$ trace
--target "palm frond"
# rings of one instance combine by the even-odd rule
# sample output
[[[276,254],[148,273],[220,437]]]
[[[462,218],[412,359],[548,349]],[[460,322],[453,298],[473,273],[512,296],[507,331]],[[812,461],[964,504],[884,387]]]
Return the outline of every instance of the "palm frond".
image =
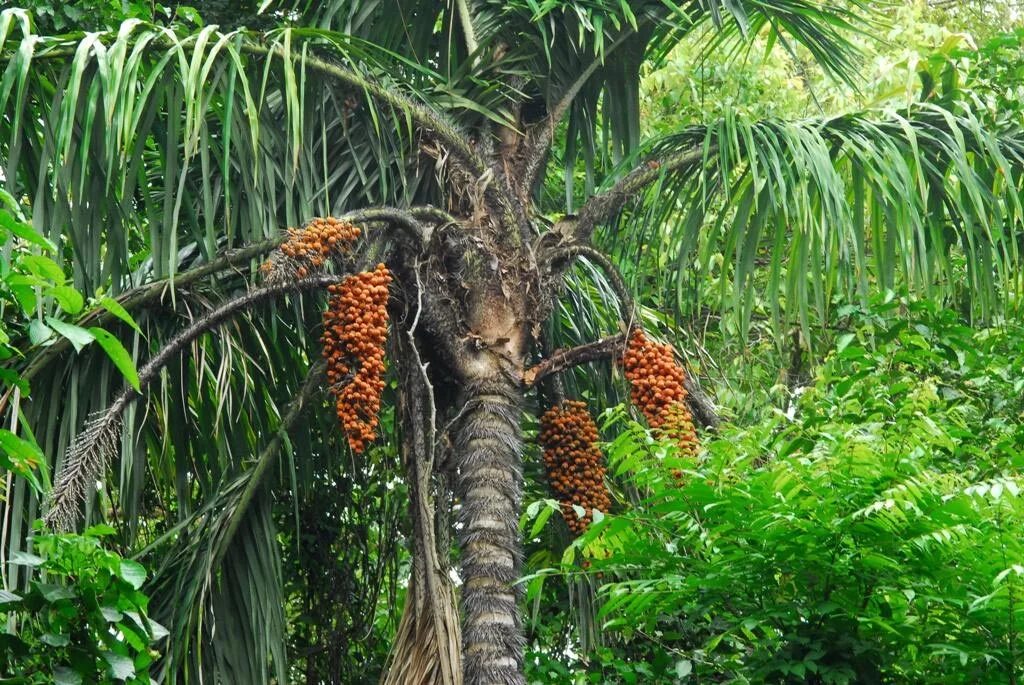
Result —
[[[651,144],[641,165],[581,210],[581,219],[620,207],[630,191],[645,186],[644,200],[620,214],[617,225],[599,233],[598,243],[618,253],[621,263],[645,264],[636,273],[667,274],[658,287],[681,318],[693,313],[694,302],[713,302],[738,314],[738,331],[745,331],[754,312],[771,315],[777,323],[822,321],[839,302],[859,301],[872,289],[910,288],[949,300],[983,318],[995,313],[999,301],[1012,303],[1021,291],[1019,228],[1023,218],[1020,194],[1024,141],[1019,131],[990,129],[966,108],[949,109],[922,103],[907,111],[883,111],[796,122],[746,121],[734,115],[705,127],[694,127]]]
[[[501,41],[512,24],[522,37],[521,52],[532,54],[520,68],[539,77],[537,87],[551,113],[559,115],[564,107],[569,113],[564,159],[567,211],[574,210],[574,177],[577,161],[582,161],[585,172],[584,196],[593,191],[600,173],[611,169],[640,145],[640,80],[643,67],[657,64],[681,41],[704,35],[705,52],[723,49],[739,54],[756,35],[767,33],[771,45],[779,44],[791,52],[802,45],[828,74],[854,85],[860,57],[849,37],[870,25],[863,2],[842,7],[806,0],[784,0],[777,2],[725,2],[702,0],[684,3],[623,3],[609,0],[585,4],[561,2],[503,4],[503,11],[490,11],[493,40]]]

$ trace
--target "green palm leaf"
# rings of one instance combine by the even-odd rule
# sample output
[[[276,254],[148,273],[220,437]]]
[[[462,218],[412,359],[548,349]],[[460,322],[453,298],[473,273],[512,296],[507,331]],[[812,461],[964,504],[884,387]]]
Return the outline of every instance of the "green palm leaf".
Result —
[[[647,152],[648,163],[616,182],[606,181],[605,199],[629,187],[646,188],[646,198],[622,213],[613,227],[598,233],[598,240],[626,261],[647,265],[636,270],[647,274],[671,267],[671,275],[657,286],[662,293],[673,292],[678,316],[693,315],[692,302],[715,302],[739,316],[739,332],[745,331],[755,308],[768,309],[777,322],[824,320],[837,297],[858,302],[872,288],[912,288],[939,298],[950,298],[985,318],[1020,287],[1018,228],[1021,222],[1020,165],[1024,157],[1024,140],[1016,130],[990,130],[967,109],[921,104],[906,112],[883,111],[798,122],[744,121],[733,115],[705,127],[695,127],[652,143]],[[581,211],[581,222],[613,209],[595,201]],[[710,269],[721,273],[714,291],[705,291]],[[966,266],[966,283],[958,277],[960,259]],[[766,267],[766,279],[757,280],[758,267]]]

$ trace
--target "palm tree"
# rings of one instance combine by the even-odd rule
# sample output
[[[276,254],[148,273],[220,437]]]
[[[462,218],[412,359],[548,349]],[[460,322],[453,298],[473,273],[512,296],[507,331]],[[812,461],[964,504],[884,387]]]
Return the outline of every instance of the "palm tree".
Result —
[[[173,631],[162,669],[171,681],[280,682],[287,680],[286,629],[275,502],[313,503],[335,489],[366,493],[397,469],[386,448],[357,458],[342,446],[322,407],[323,368],[314,338],[320,292],[350,273],[382,260],[393,273],[389,358],[397,385],[387,393],[409,507],[413,564],[406,604],[389,663],[387,682],[522,683],[524,642],[519,605],[522,417],[539,383],[571,367],[615,353],[622,333],[552,352],[553,342],[585,329],[565,302],[578,297],[632,325],[635,311],[620,269],[630,254],[667,254],[681,279],[694,259],[721,250],[742,319],[752,311],[748,286],[759,262],[766,261],[768,289],[788,302],[775,313],[807,325],[838,291],[857,297],[878,286],[908,285],[941,295],[954,291],[955,255],[963,255],[978,310],[986,314],[1019,281],[1020,171],[1024,142],[1019,131],[983,125],[965,104],[951,100],[801,122],[726,120],[641,142],[638,99],[640,70],[680,42],[711,26],[709,50],[735,46],[760,32],[792,50],[798,44],[833,76],[852,81],[858,56],[844,35],[865,25],[860,2],[848,10],[810,0],[655,2],[488,2],[484,0],[293,3],[262,3],[279,24],[269,31],[166,28],[130,20],[114,32],[41,38],[20,9],[0,13],[0,154],[6,191],[23,200],[36,228],[56,243],[80,291],[112,293],[141,326],[133,339],[141,386],[113,394],[120,377],[102,358],[70,354],[67,341],[27,350],[15,368],[34,390],[26,401],[8,392],[3,411],[20,412],[54,462],[55,490],[43,513],[57,527],[107,519],[121,530],[121,544],[157,569],[151,585],[157,618]],[[358,251],[338,269],[291,282],[261,283],[256,267],[282,240],[281,228],[331,214],[365,227]],[[391,496],[377,492],[351,502],[332,524],[357,526],[378,547],[380,565],[359,570],[359,582],[379,583],[398,537]],[[41,506],[20,482],[11,493],[8,540],[15,552]],[[542,191],[559,161],[565,171],[566,215],[549,221]],[[449,579],[447,534],[457,537],[459,593]],[[115,314],[97,309],[77,322],[115,324]]]

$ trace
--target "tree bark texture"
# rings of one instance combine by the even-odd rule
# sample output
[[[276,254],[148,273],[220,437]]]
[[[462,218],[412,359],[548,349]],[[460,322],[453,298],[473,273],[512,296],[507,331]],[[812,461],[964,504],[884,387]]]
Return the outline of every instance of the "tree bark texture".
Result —
[[[522,495],[522,475],[521,464],[523,445],[521,426],[522,393],[517,384],[495,367],[489,372],[467,380],[462,391],[463,411],[455,430],[455,455],[459,472],[457,492],[461,505],[457,521],[457,535],[460,547],[460,572],[463,582],[461,597],[463,613],[463,653],[467,685],[521,685],[526,682],[523,673],[524,640],[518,603],[519,587],[513,585],[520,575],[521,549],[518,520]]]

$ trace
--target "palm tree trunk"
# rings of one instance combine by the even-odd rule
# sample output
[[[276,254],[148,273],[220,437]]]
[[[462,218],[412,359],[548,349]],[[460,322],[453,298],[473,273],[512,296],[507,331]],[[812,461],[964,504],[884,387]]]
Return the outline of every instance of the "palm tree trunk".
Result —
[[[521,544],[518,529],[518,519],[522,494],[522,433],[521,428],[522,396],[519,384],[496,363],[477,367],[462,389],[463,412],[454,434],[454,455],[458,469],[457,493],[461,503],[458,518],[457,534],[460,547],[461,603],[463,610],[463,660],[466,685],[522,685],[524,640],[518,603],[519,589],[512,584],[519,578],[521,563]]]

